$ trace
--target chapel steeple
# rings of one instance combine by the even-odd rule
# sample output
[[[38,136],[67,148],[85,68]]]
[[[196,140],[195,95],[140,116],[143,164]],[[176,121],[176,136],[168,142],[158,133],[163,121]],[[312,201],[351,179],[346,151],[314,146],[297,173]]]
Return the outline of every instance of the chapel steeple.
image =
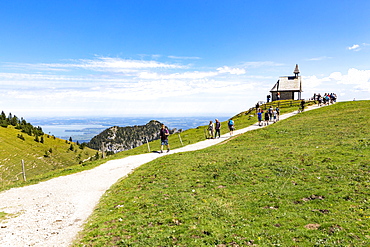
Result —
[[[300,73],[298,66],[298,65],[297,63],[295,69],[293,73],[294,73],[296,78],[298,78],[298,74]]]

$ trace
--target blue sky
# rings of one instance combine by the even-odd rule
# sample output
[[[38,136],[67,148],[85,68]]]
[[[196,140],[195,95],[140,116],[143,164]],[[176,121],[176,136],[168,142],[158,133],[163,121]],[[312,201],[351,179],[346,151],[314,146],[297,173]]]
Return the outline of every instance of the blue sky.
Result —
[[[346,1],[303,1],[195,0],[143,0],[129,1],[95,0],[85,1],[5,0],[0,2],[0,109],[21,117],[56,116],[180,116],[215,115],[230,116],[250,108],[259,100],[264,100],[279,76],[292,75],[295,65],[299,63],[303,84],[303,98],[309,98],[315,93],[336,92],[339,100],[370,99],[370,19],[368,15],[370,8],[370,0]]]

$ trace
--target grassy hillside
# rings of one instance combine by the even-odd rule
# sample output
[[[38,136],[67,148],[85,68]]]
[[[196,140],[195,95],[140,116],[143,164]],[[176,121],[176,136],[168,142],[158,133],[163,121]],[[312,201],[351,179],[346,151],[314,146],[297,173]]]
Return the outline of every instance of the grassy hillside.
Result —
[[[133,155],[145,153],[149,152],[147,143],[131,150],[121,152],[114,155],[106,156],[106,158],[80,164],[81,161],[95,155],[97,152],[87,148],[82,151],[73,143],[73,152],[70,148],[72,143],[67,143],[63,140],[47,135],[43,135],[44,144],[35,142],[34,138],[9,125],[7,128],[0,128],[0,191],[15,186],[21,186],[46,180],[57,176],[66,175],[93,168],[112,159],[117,159]],[[170,136],[169,141],[172,149],[191,144],[204,140],[206,126],[200,126],[200,127],[184,131],[180,136],[176,134]],[[257,121],[254,111],[246,111],[233,117],[237,129],[251,125]],[[299,101],[281,101],[281,113],[292,111],[297,109]],[[160,141],[156,140],[149,143],[150,152],[159,150]],[[23,182],[21,163],[22,158],[25,162],[27,182]],[[227,132],[227,125],[225,120],[222,124],[221,134]],[[20,134],[26,139],[24,141],[16,137]],[[270,107],[267,105],[262,108]],[[307,103],[312,105],[312,102]]]
[[[169,137],[169,142],[171,149],[174,149],[201,141],[205,140],[207,133],[208,121],[206,125],[197,127],[198,128],[189,129],[180,134],[174,134]],[[250,110],[240,113],[232,117],[233,121],[234,119],[236,129],[239,129],[247,127],[257,122],[257,116],[255,113],[255,109],[251,108]],[[146,153],[150,151],[158,151],[160,147],[160,140],[156,140],[149,143],[149,150],[147,143],[134,149],[118,153],[112,158],[122,158],[131,155]],[[275,109],[278,103],[282,114],[297,110],[299,105],[300,105],[300,101],[283,100],[279,102],[277,101],[271,103],[265,104],[260,107],[263,109],[268,109],[272,105]],[[222,134],[228,133],[227,121],[222,122],[221,133]],[[314,104],[314,101],[309,101],[306,105],[310,105]],[[209,119],[209,120],[214,122],[214,119]]]
[[[46,178],[46,174],[55,171],[75,165],[86,159],[95,155],[96,151],[88,148],[80,149],[79,146],[74,143],[63,140],[47,135],[42,135],[43,143],[35,141],[35,137],[22,132],[12,126],[5,127],[0,127],[0,190],[10,187],[23,184],[22,166],[21,160],[24,159],[27,180],[32,180],[43,177]],[[22,135],[24,139],[18,138],[19,135]]]
[[[194,152],[180,153],[162,157],[142,166],[112,187],[104,196],[86,226],[75,246],[256,246],[369,246],[370,240],[370,129],[370,101],[340,103],[300,114],[262,129],[252,131],[213,147]]]

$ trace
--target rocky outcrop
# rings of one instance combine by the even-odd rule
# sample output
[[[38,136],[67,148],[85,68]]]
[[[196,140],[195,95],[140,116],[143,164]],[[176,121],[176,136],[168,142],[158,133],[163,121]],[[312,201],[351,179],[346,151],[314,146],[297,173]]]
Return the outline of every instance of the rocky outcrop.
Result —
[[[107,129],[102,132],[98,135],[92,138],[90,142],[86,145],[89,147],[97,150],[101,150],[103,146],[105,151],[112,152],[116,153],[122,151],[131,149],[144,144],[148,141],[149,142],[160,138],[159,133],[162,123],[155,120],[153,120],[146,124],[147,125],[135,126],[121,127],[115,126]],[[173,131],[170,130],[171,134]]]

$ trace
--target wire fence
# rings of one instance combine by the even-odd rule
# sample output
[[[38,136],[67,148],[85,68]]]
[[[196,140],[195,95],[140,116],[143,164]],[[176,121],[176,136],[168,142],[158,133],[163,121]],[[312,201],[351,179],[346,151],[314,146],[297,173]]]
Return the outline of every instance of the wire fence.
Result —
[[[260,102],[259,106],[257,107],[263,110],[267,110],[268,109],[272,106],[274,108],[279,107],[280,109],[283,108],[297,107],[297,109],[300,108],[301,104],[301,100],[278,100],[280,101],[275,101],[266,103],[264,102]],[[243,116],[248,115],[255,114],[257,110],[256,107],[252,107],[246,111],[240,113],[234,116],[232,119]],[[317,104],[317,102],[312,100],[308,100],[310,101],[306,101],[305,104],[307,106],[315,104]]]

